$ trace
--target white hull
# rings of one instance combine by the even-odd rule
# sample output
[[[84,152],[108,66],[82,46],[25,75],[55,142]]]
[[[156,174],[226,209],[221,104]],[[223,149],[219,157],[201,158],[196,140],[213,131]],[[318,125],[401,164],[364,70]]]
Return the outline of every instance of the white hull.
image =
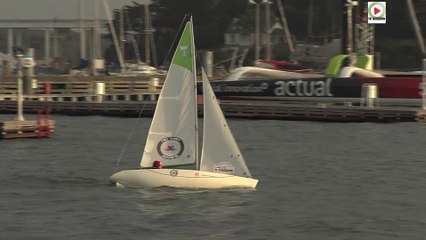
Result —
[[[234,188],[250,188],[254,190],[259,180],[255,179],[236,176],[225,174],[193,170],[175,169],[140,169],[136,170],[127,170],[119,172],[110,177],[110,181],[117,186],[122,186],[132,188],[145,188],[168,187],[178,188],[201,189],[211,189]]]
[[[380,78],[384,77],[383,75],[377,72],[360,68],[356,67],[343,67],[339,74],[339,77],[343,78],[350,77],[363,77],[367,78],[372,77],[370,78],[380,77]]]

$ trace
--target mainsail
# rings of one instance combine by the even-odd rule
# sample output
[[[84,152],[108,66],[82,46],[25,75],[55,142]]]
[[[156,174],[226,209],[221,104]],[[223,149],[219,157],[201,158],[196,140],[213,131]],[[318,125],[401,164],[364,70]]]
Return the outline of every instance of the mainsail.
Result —
[[[156,110],[149,131],[143,155],[140,163],[141,167],[151,167],[153,162],[157,160],[161,161],[164,166],[175,166],[195,163],[197,159],[197,117],[195,79],[195,64],[192,21],[189,21],[185,27],[174,56],[157,103]]]

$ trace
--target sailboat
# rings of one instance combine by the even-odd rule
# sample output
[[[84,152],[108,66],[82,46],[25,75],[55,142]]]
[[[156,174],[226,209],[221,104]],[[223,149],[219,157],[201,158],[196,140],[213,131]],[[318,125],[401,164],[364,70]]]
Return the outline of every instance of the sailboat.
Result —
[[[177,48],[175,52],[160,95],[149,131],[140,165],[141,169],[120,171],[111,176],[110,181],[117,186],[122,186],[132,188],[148,188],[163,187],[199,189],[244,188],[255,189],[258,181],[251,176],[244,159],[224,117],[215,95],[203,69],[202,77],[204,100],[204,113],[203,142],[201,158],[198,157],[199,148],[198,143],[197,91],[196,76],[195,51],[192,17],[186,23]],[[158,162],[162,163],[163,168],[156,168],[152,167]]]

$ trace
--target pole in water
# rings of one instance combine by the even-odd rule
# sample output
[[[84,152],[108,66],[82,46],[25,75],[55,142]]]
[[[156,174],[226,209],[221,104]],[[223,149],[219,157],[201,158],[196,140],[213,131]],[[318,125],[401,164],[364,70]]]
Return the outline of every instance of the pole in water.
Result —
[[[426,58],[424,58],[422,62],[423,62],[422,71],[422,106],[423,110],[426,110]]]
[[[17,55],[18,59],[18,75],[17,84],[18,88],[17,105],[17,120],[22,121],[24,121],[25,120],[23,116],[23,100],[22,95],[23,85],[23,81],[22,62],[22,54],[19,54]]]

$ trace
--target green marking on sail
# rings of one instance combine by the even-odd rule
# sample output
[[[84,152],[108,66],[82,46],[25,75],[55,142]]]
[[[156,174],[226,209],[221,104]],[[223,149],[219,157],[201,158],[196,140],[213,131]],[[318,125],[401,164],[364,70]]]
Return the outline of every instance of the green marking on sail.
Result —
[[[192,72],[193,67],[192,66],[192,54],[193,49],[192,48],[191,24],[192,23],[188,22],[185,27],[184,31],[181,38],[177,49],[172,60],[172,64],[175,64],[183,67],[187,69]]]

